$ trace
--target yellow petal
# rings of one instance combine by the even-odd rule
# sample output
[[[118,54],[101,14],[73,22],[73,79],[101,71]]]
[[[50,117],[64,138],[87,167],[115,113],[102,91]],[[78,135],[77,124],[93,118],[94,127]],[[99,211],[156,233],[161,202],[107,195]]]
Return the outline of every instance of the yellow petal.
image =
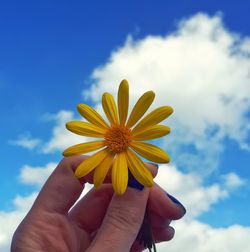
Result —
[[[169,106],[163,106],[154,110],[145,117],[135,126],[134,130],[137,131],[141,130],[142,128],[146,128],[159,123],[165,119],[170,115],[173,113],[173,109]]]
[[[144,130],[143,129],[139,131],[133,130],[132,129],[133,140],[141,141],[145,140],[149,140],[157,138],[159,138],[170,133],[170,129],[168,126],[160,125],[154,125],[149,127]]]
[[[63,155],[66,157],[76,155],[87,153],[101,148],[105,146],[104,141],[93,141],[91,142],[81,143],[70,147],[65,150],[64,149]]]
[[[107,129],[109,127],[107,123],[105,121],[100,114],[91,107],[85,104],[79,104],[77,107],[78,110],[81,115],[87,120],[91,123],[99,127],[101,127]]]
[[[112,183],[114,190],[117,195],[122,195],[125,191],[127,187],[128,181],[128,168],[125,153],[122,152],[118,154],[117,155],[114,161],[114,163],[112,169]]]
[[[72,121],[67,123],[66,124],[66,128],[70,131],[76,134],[84,136],[97,137],[103,137],[106,131],[105,129],[101,128],[89,123],[80,121]]]
[[[131,148],[137,152],[138,154],[147,159],[153,162],[160,163],[167,163],[170,161],[170,157],[160,148],[154,145],[142,142],[134,142],[134,141],[130,143]]]
[[[128,112],[129,98],[129,86],[127,80],[123,80],[120,85],[119,87],[118,94],[118,107],[120,123],[124,125],[126,121]]]
[[[155,97],[155,95],[153,91],[149,91],[145,93],[139,98],[139,99],[135,105],[131,113],[127,123],[127,127],[129,128],[136,124],[138,121],[145,113],[148,109],[152,103]]]
[[[153,177],[151,173],[147,168],[140,158],[132,151],[128,149],[126,152],[126,156],[129,168],[129,169],[136,180],[143,185],[149,187],[153,186]]]
[[[111,167],[114,156],[110,153],[108,153],[108,154],[104,160],[95,168],[93,180],[94,184],[95,187],[97,188],[101,186],[108,172],[110,167]]]
[[[106,157],[109,153],[108,149],[106,147],[104,150],[100,150],[100,151],[94,154],[82,162],[77,168],[75,172],[75,176],[78,178],[80,178],[84,176],[90,172],[102,162]]]
[[[103,109],[107,117],[111,124],[118,124],[118,117],[117,108],[114,99],[112,95],[108,93],[104,93],[102,99],[102,103]]]

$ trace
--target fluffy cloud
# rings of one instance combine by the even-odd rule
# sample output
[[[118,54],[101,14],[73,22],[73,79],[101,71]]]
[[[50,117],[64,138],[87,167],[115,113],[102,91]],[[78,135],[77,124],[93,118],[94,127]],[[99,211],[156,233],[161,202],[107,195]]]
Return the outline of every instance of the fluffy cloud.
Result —
[[[192,220],[194,221],[187,222],[183,221],[175,223],[176,234],[174,238],[171,242],[161,244],[157,247],[160,252],[168,251],[169,252],[177,252],[181,251],[190,252],[218,252],[220,251],[233,252],[237,251],[242,252],[246,252],[250,251],[250,245],[249,241],[250,233],[250,227],[244,227],[239,225],[235,225],[225,228],[214,228],[198,221]]]
[[[32,150],[36,147],[41,143],[41,139],[36,138],[32,138],[30,134],[28,133],[23,135],[22,135],[18,137],[18,138],[14,140],[10,140],[9,143],[9,144],[17,146],[20,146],[27,149]]]
[[[237,251],[244,252],[250,251],[249,239],[250,235],[250,227],[246,227],[238,225],[234,225],[224,228],[215,228],[196,220],[195,218],[210,210],[209,209],[214,205],[222,200],[231,196],[232,191],[245,185],[245,180],[234,173],[223,175],[223,183],[217,183],[207,186],[203,186],[201,177],[194,173],[183,173],[174,166],[160,165],[156,181],[159,184],[167,191],[171,194],[175,195],[185,206],[187,210],[187,214],[183,220],[172,223],[176,230],[175,238],[171,242],[158,245],[157,249],[162,252],[166,251],[173,252],[181,251],[190,252],[196,251],[203,252],[217,252],[222,251],[233,252]]]
[[[183,20],[179,23],[176,32],[163,36],[148,36],[141,40],[134,40],[130,35],[124,45],[112,53],[107,63],[95,70],[92,75],[93,84],[90,90],[84,92],[85,97],[100,103],[101,94],[108,90],[115,95],[118,82],[124,77],[131,82],[131,100],[133,104],[140,94],[147,90],[153,89],[157,95],[155,106],[165,104],[173,106],[176,111],[169,122],[173,129],[173,134],[167,138],[167,143],[174,159],[179,165],[188,170],[197,169],[205,174],[213,171],[218,165],[219,158],[224,148],[222,141],[225,137],[237,141],[240,147],[249,150],[249,144],[247,143],[250,127],[249,117],[246,117],[250,107],[250,78],[249,74],[250,62],[250,53],[249,38],[243,38],[236,34],[229,31],[224,27],[220,16],[209,17],[205,14],[198,14],[190,18]]]
[[[34,167],[27,165],[21,168],[21,171],[19,177],[21,183],[28,185],[36,185],[38,190],[25,197],[18,195],[13,201],[13,211],[0,211],[0,251],[6,252],[10,250],[10,245],[12,236],[15,230],[21,221],[25,216],[31,207],[38,194],[39,190],[57,165],[56,163],[49,163],[42,167]],[[81,195],[79,199],[85,195],[92,187],[90,184],[86,184],[84,191]]]
[[[238,175],[233,172],[229,172],[231,173],[222,176],[222,177],[224,181],[225,186],[229,189],[234,189],[242,186],[246,184],[247,180],[245,179],[240,178]]]
[[[215,228],[196,220],[196,217],[207,211],[214,205],[224,199],[231,196],[232,190],[242,187],[245,184],[243,179],[233,172],[223,176],[224,183],[216,183],[211,185],[205,186],[202,183],[201,177],[194,173],[183,173],[173,166],[163,165],[159,167],[159,172],[155,181],[162,186],[165,190],[174,195],[184,204],[187,210],[187,213],[183,220],[174,222],[173,225],[177,231],[174,238],[171,242],[161,244],[157,246],[158,251],[178,252],[180,251],[191,252],[195,251],[204,252],[217,252],[222,251],[233,252],[237,251],[244,252],[250,251],[249,239],[250,235],[250,227],[245,227],[238,225],[234,225],[224,228]]]
[[[197,217],[203,213],[209,210],[212,205],[218,202],[218,201],[227,197],[229,192],[225,186],[224,188],[218,183],[207,186],[203,186],[201,177],[194,173],[184,173],[180,171],[174,166],[161,165],[159,168],[158,174],[156,178],[156,182],[164,188],[168,192],[174,195],[181,200],[187,209],[188,213],[186,217],[189,219]]]
[[[13,211],[0,211],[0,251],[6,252],[10,250],[10,244],[12,236],[15,230],[19,224],[31,207],[38,193],[39,192],[35,191],[29,195],[25,197],[18,195],[13,201]],[[49,163],[43,167],[33,167],[26,165],[22,168],[19,177],[20,182],[27,185],[36,185],[38,190],[40,188],[57,165],[54,163]]]
[[[34,185],[38,187],[36,188],[41,188],[51,174],[54,170],[58,164],[56,163],[50,162],[44,166],[40,166],[36,167],[28,165],[26,165],[22,167],[20,172],[19,179],[22,184],[30,185]],[[92,185],[86,183],[84,191],[81,196],[81,197],[87,193],[92,187]],[[17,202],[18,198],[14,201]]]
[[[45,121],[50,120],[48,121],[53,121],[55,124],[52,130],[52,134],[48,142],[44,145],[41,147],[43,153],[53,153],[57,151],[61,152],[67,148],[71,146],[82,142],[86,142],[95,140],[96,138],[80,136],[68,131],[65,126],[66,123],[73,120],[85,120],[80,116],[78,117],[74,116],[75,113],[71,111],[62,110],[55,114],[53,114],[45,115]],[[104,113],[99,105],[97,105],[96,109],[98,110],[103,117],[105,117]],[[89,153],[94,153],[95,151],[91,152]]]
[[[49,163],[44,167],[34,167],[27,165],[26,165],[21,169],[21,173],[19,177],[21,182],[21,183],[26,184],[39,186],[39,187],[44,184],[44,183],[48,177],[50,175],[57,165],[56,163]]]
[[[149,36],[137,41],[129,36],[124,46],[113,52],[106,64],[94,70],[92,77],[93,83],[90,89],[84,92],[84,96],[96,102],[96,108],[101,111],[100,99],[103,92],[108,90],[116,96],[118,82],[124,77],[131,81],[131,103],[132,105],[145,90],[154,89],[157,95],[154,107],[164,104],[174,106],[175,112],[168,121],[172,129],[172,133],[162,144],[169,152],[179,167],[188,171],[193,170],[199,170],[200,174],[209,174],[218,167],[220,157],[224,149],[223,141],[226,137],[237,142],[241,148],[249,150],[247,139],[250,128],[250,122],[247,116],[250,106],[250,98],[248,94],[250,90],[250,78],[248,72],[250,65],[250,39],[241,37],[229,31],[224,27],[220,16],[210,17],[204,14],[198,14],[190,18],[182,21],[178,25],[176,32],[163,36]],[[65,122],[73,119],[73,113],[69,111],[61,111],[53,117],[56,123],[50,141],[44,146],[43,151],[47,153],[55,151],[61,151],[71,145],[87,140],[65,131]]]
[[[48,143],[44,146],[43,147],[43,152],[45,153],[49,153],[57,151],[62,151],[68,147],[75,144],[81,142],[83,142],[87,139],[85,138],[81,136],[81,137],[68,131],[65,127],[65,123],[69,121],[74,120],[74,113],[70,111],[60,110],[57,114],[49,116],[49,119],[54,121],[55,125],[52,131],[52,135],[51,138]]]
[[[1,251],[5,252],[10,251],[10,246],[11,238],[14,232],[14,231],[18,225],[24,217],[34,201],[37,195],[37,192],[35,192],[30,195],[26,197],[17,196],[13,201],[14,210],[10,212],[0,211],[0,224],[1,222],[0,229],[0,251]]]

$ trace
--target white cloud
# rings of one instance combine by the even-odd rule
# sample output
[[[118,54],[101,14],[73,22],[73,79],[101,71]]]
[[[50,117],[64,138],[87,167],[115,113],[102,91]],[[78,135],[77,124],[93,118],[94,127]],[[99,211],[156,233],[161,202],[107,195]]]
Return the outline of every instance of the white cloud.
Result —
[[[1,222],[0,229],[0,251],[1,251],[5,252],[10,251],[10,244],[12,236],[16,228],[24,217],[30,208],[34,201],[37,195],[37,192],[35,192],[30,195],[26,197],[17,196],[14,200],[13,202],[14,206],[14,210],[10,212],[0,211],[0,224]]]
[[[141,93],[152,88],[157,94],[155,105],[170,105],[174,107],[175,113],[168,122],[172,127],[173,134],[167,138],[165,145],[172,153],[172,157],[179,165],[189,170],[194,169],[207,174],[217,168],[220,156],[224,148],[222,141],[225,137],[237,141],[241,148],[250,149],[247,140],[250,128],[250,122],[247,116],[250,106],[250,77],[249,73],[250,63],[250,55],[249,38],[240,36],[227,30],[223,25],[221,16],[217,15],[212,17],[200,13],[179,23],[176,31],[165,36],[149,36],[137,41],[130,36],[122,47],[112,53],[106,64],[96,68],[92,75],[93,83],[91,89],[84,92],[84,96],[100,103],[101,94],[107,90],[116,95],[118,83],[123,78],[130,80],[131,94],[131,100],[133,104]]]
[[[73,120],[75,120],[74,117],[74,113],[70,111],[61,110],[56,114],[52,116],[51,114],[50,116],[50,120],[54,120],[56,124],[55,125],[52,131],[52,135],[50,140],[49,141],[43,148],[43,152],[46,153],[52,153],[56,151],[62,151],[72,145],[82,142],[86,141],[87,138],[80,136],[79,136],[68,131],[65,126],[66,122]]]
[[[45,153],[53,153],[57,151],[61,152],[67,148],[73,145],[84,142],[92,141],[96,139],[96,138],[81,136],[75,134],[67,130],[65,126],[66,123],[73,120],[77,120],[86,121],[85,119],[79,116],[80,117],[74,117],[74,113],[71,111],[60,110],[57,114],[51,115],[53,114],[46,114],[44,118],[48,120],[56,122],[52,130],[52,135],[48,142],[42,148],[42,152]],[[87,154],[92,154],[97,151],[94,151]],[[99,112],[103,115],[103,111]],[[100,110],[100,108],[98,109],[96,110]]]
[[[25,197],[18,195],[13,201],[13,211],[0,211],[0,251],[5,252],[10,251],[10,245],[13,233],[21,221],[25,216],[31,207],[39,192],[36,191]],[[26,165],[22,169],[19,178],[21,183],[29,185],[35,185],[40,189],[44,183],[57,165],[56,163],[49,163],[43,167],[33,167]],[[79,199],[85,195],[92,187],[90,184],[86,184],[85,188]]]
[[[223,179],[226,187],[229,189],[235,189],[242,186],[246,184],[246,180],[241,178],[242,177],[239,177],[236,173],[232,172],[231,172],[227,174],[222,176]]]
[[[191,219],[199,216],[203,213],[209,211],[210,207],[222,199],[226,198],[230,195],[226,188],[223,188],[219,183],[215,183],[211,185],[207,186],[202,185],[203,181],[201,177],[194,173],[184,173],[179,170],[173,166],[161,165],[158,170],[158,174],[155,181],[169,193],[177,197],[183,203],[187,210],[186,218]]]
[[[40,186],[39,187],[44,184],[44,183],[48,177],[50,175],[57,165],[56,163],[49,163],[44,167],[34,167],[27,165],[26,164],[23,168],[22,166],[21,172],[19,178],[21,182],[21,183],[25,184],[34,185]]]
[[[36,147],[41,143],[41,139],[36,138],[32,138],[30,134],[29,133],[25,133],[27,134],[21,135],[16,139],[15,140],[11,140],[10,139],[9,144],[17,146],[20,146],[27,149],[32,150]]]
[[[31,207],[39,192],[35,191],[29,195],[24,197],[19,195],[16,196],[13,201],[13,211],[0,211],[0,251],[6,252],[10,250],[10,245],[13,233],[21,221],[25,216]],[[21,183],[31,185],[36,185],[39,189],[43,184],[49,176],[56,166],[57,164],[53,163],[49,163],[43,167],[33,167],[26,165],[22,168],[19,177]]]
[[[28,165],[26,165],[22,167],[20,172],[19,179],[22,184],[31,185],[35,185],[40,188],[41,188],[51,174],[57,166],[59,164],[51,162],[43,166],[39,166],[35,167]],[[85,191],[83,194],[83,195],[93,187],[87,183],[85,186]],[[18,197],[15,201],[15,206],[17,202],[18,204]]]
[[[221,252],[219,251],[228,252],[250,252],[250,245],[249,241],[250,233],[250,227],[244,227],[239,225],[235,225],[225,228],[214,228],[198,221],[192,220],[194,221],[187,222],[183,221],[175,222],[174,227],[175,225],[176,233],[174,239],[170,242],[161,244],[156,247],[161,252],[177,252],[181,251],[190,252]]]
[[[204,186],[201,178],[198,174],[192,173],[183,173],[173,166],[161,165],[156,178],[156,182],[162,186],[167,192],[174,195],[183,203],[187,210],[186,216],[180,221],[172,222],[176,230],[174,239],[170,242],[161,244],[156,247],[160,251],[177,252],[181,251],[190,252],[217,252],[222,251],[233,252],[237,251],[242,252],[246,252],[250,251],[249,239],[250,235],[250,227],[246,227],[239,225],[234,225],[223,228],[215,228],[196,220],[197,217],[208,211],[217,203],[231,196],[233,190],[245,185],[244,180],[235,173],[230,173],[223,176],[224,183],[217,183],[210,185]]]
[[[106,63],[95,69],[92,75],[93,83],[91,89],[83,92],[84,98],[90,98],[100,105],[101,94],[107,90],[116,97],[117,87],[120,80],[126,78],[130,83],[130,97],[131,105],[135,103],[141,93],[153,89],[157,95],[154,107],[166,104],[174,107],[175,112],[168,122],[172,129],[172,134],[166,138],[163,147],[171,152],[172,160],[179,166],[189,171],[184,173],[172,166],[161,166],[156,181],[169,192],[181,200],[188,210],[184,221],[178,221],[173,225],[177,228],[175,240],[159,246],[159,251],[212,252],[224,251],[231,252],[237,251],[242,252],[250,251],[249,243],[250,227],[235,225],[224,228],[215,228],[195,220],[195,218],[208,211],[217,203],[229,197],[233,190],[245,185],[244,180],[234,173],[230,173],[224,176],[223,183],[218,177],[218,182],[205,186],[201,174],[209,174],[217,168],[222,154],[225,147],[223,141],[226,138],[236,141],[241,149],[249,150],[249,144],[247,140],[250,128],[250,122],[247,114],[250,108],[250,77],[249,73],[250,65],[250,39],[231,32],[224,27],[220,15],[210,17],[205,14],[199,14],[180,22],[176,32],[162,36],[148,36],[140,40],[134,40],[130,35],[125,44],[113,52]]]

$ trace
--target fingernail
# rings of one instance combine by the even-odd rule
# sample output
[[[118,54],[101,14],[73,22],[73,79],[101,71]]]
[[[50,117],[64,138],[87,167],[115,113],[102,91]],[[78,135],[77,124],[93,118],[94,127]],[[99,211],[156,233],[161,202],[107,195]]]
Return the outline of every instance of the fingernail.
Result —
[[[128,186],[132,188],[137,189],[141,191],[143,190],[144,186],[137,181],[131,173],[129,170],[129,173]]]
[[[147,163],[152,165],[156,167],[158,170],[159,166],[159,165],[155,163],[147,162]]]
[[[181,204],[179,200],[178,200],[173,196],[167,193],[166,192],[167,196],[171,199],[171,201],[180,206],[181,206],[184,211],[185,214],[186,212],[186,210],[182,203]]]
[[[128,186],[132,188],[140,190],[140,191],[143,190],[144,186],[135,179],[133,175],[132,175],[130,171],[129,171]],[[147,163],[150,164],[154,166],[158,169],[159,165],[158,167],[158,164],[149,162]]]

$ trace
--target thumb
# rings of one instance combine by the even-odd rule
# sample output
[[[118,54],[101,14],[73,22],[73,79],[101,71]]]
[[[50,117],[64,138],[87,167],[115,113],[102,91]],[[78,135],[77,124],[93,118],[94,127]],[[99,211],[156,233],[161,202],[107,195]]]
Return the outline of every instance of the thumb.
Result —
[[[125,252],[129,251],[137,235],[143,220],[145,212],[147,202],[149,194],[149,189],[145,188],[141,191],[135,190],[137,189],[127,188],[126,192],[122,196],[118,196],[114,194],[106,213],[105,217],[101,226],[94,240],[91,245],[87,251],[89,252],[100,251],[104,252],[109,251],[114,251]]]

